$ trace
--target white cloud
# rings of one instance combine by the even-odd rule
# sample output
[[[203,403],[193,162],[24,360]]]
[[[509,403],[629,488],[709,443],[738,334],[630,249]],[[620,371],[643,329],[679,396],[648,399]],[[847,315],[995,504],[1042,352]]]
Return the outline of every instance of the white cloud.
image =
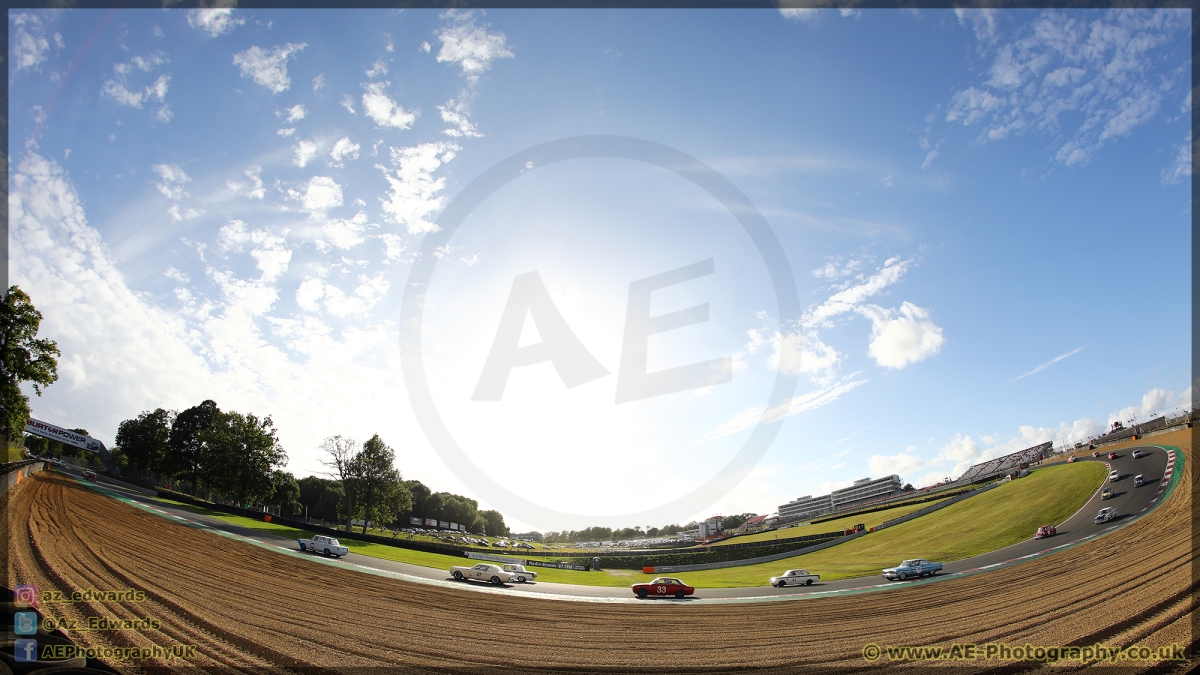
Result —
[[[819,268],[812,270],[811,274],[815,277],[833,280],[849,276],[858,272],[863,266],[862,260],[851,260],[844,263],[840,257]]]
[[[1174,160],[1171,166],[1162,171],[1162,181],[1164,185],[1173,185],[1191,177],[1192,173],[1193,149],[1193,143],[1190,128],[1184,142],[1176,146]]]
[[[349,137],[344,137],[335,143],[330,153],[331,158],[335,164],[340,165],[346,158],[353,159],[357,159],[359,155],[360,146],[350,141]]]
[[[938,150],[935,149],[928,152],[925,158],[922,163],[921,168],[924,169],[928,168],[933,162],[940,154]]]
[[[326,77],[324,73],[322,73],[312,79],[312,89],[314,92],[318,92],[323,89],[326,83]]]
[[[1165,94],[1181,83],[1176,75],[1163,78],[1150,77],[1151,70],[1166,59],[1173,61],[1180,51],[1179,38],[1187,35],[1188,17],[1175,9],[1134,11],[1111,9],[1090,21],[1072,12],[1051,10],[1038,14],[1036,19],[1018,29],[1010,41],[999,43],[994,10],[956,10],[961,23],[970,24],[992,55],[992,63],[978,83],[955,92],[944,120],[970,126],[981,124],[980,142],[996,141],[1033,130],[1054,139],[1056,161],[1072,167],[1085,164],[1105,145],[1129,134],[1158,114]]]
[[[360,210],[352,219],[330,219],[323,227],[323,231],[330,244],[339,249],[351,249],[366,240],[363,234],[367,224],[367,215]]]
[[[298,104],[288,109],[286,111],[285,123],[290,123],[304,119],[307,115],[307,109],[302,104]]]
[[[514,57],[506,42],[506,36],[500,32],[489,32],[487,25],[476,25],[473,11],[461,12],[451,9],[442,14],[443,27],[436,32],[436,36],[442,43],[436,58],[438,62],[458,63],[468,80],[474,82],[480,75],[488,70],[494,60]]]
[[[1188,387],[1178,394],[1174,392],[1158,388],[1151,388],[1142,398],[1140,405],[1126,407],[1109,415],[1108,420],[1109,425],[1118,421],[1128,425],[1131,419],[1140,424],[1160,415],[1176,415],[1181,412],[1199,407],[1193,399],[1192,389]]]
[[[290,87],[290,80],[287,73],[287,60],[293,55],[303,50],[307,45],[303,43],[296,44],[288,43],[268,51],[254,45],[247,50],[234,55],[233,63],[239,66],[242,77],[251,77],[254,82],[265,87],[275,94],[281,93]]]
[[[407,111],[385,93],[385,89],[390,83],[385,82],[381,83],[364,83],[366,91],[361,98],[365,114],[379,126],[396,128],[403,130],[411,127],[416,117],[416,113]]]
[[[294,147],[294,162],[297,166],[302,168],[316,155],[317,147],[315,143],[308,141],[301,140]]]
[[[886,368],[900,369],[911,363],[920,361],[939,352],[944,343],[942,329],[932,322],[929,311],[905,301],[898,310],[885,309],[874,305],[864,306],[858,310],[872,322],[872,335],[868,353],[878,363]]]
[[[352,97],[347,94],[344,94],[338,103],[345,108],[352,114],[357,114],[354,106],[354,102]]]
[[[296,129],[294,128],[282,128],[277,130],[277,135],[284,137],[291,137],[295,133]]]
[[[297,304],[306,311],[313,312],[320,310],[322,299],[325,311],[339,318],[344,318],[364,315],[371,310],[386,293],[390,286],[382,272],[372,276],[358,275],[359,284],[348,294],[336,286],[317,278],[306,278],[301,284],[296,293]]]
[[[128,76],[134,67],[144,72],[168,62],[164,55],[154,54],[147,58],[134,56],[130,63],[114,63],[115,79],[106,79],[101,88],[101,94],[114,100],[121,105],[140,109],[144,103],[153,100],[163,102],[168,91],[171,78],[170,74],[162,74],[151,84],[142,88],[131,87],[128,82]],[[162,106],[155,114],[164,123],[170,120],[171,114],[168,106]]]
[[[383,59],[378,59],[371,68],[364,72],[369,78],[374,78],[380,75],[384,75],[388,73],[387,65]]]
[[[769,367],[791,374],[808,374],[815,381],[828,385],[836,375],[837,367],[840,361],[838,352],[820,340],[816,331],[811,329],[785,333],[777,332],[770,339],[774,352],[769,360]]]
[[[777,422],[802,412],[815,409],[831,403],[844,394],[867,382],[867,380],[854,380],[852,375],[835,385],[790,398],[779,405],[769,409],[764,406],[750,406],[704,436],[703,441],[708,441],[727,436],[753,427],[758,424],[768,424]]]
[[[464,137],[477,138],[483,136],[477,130],[476,126],[470,122],[465,102],[466,92],[462,92],[459,98],[448,102],[444,105],[438,106],[443,122],[453,125],[451,128],[445,129],[443,133],[452,137]]]
[[[429,216],[442,208],[445,199],[437,195],[445,188],[445,177],[434,179],[432,174],[443,164],[451,160],[459,148],[452,143],[440,142],[421,144],[413,147],[391,148],[391,163],[394,169],[379,166],[391,186],[387,200],[382,200],[382,209],[392,223],[405,226],[411,235],[437,231],[437,225],[429,220]]]
[[[173,116],[173,112],[169,105],[163,105],[156,110],[154,117],[164,124],[169,123]]]
[[[807,310],[801,319],[801,323],[806,326],[833,325],[828,322],[834,317],[857,309],[862,302],[878,294],[898,281],[911,265],[912,261],[894,257],[885,261],[884,266],[873,275],[859,283],[842,289],[822,303]]]
[[[320,308],[318,302],[324,294],[324,284],[320,278],[306,278],[299,286],[295,296],[297,304],[301,309],[308,311],[316,311]]]
[[[244,25],[245,21],[242,17],[233,17],[233,8],[204,8],[189,10],[188,15],[188,25],[208,33],[212,38],[231,31],[238,26]]]
[[[801,21],[810,22],[816,19],[819,15],[820,10],[816,8],[785,8],[781,7],[778,12],[785,18],[795,21]]]
[[[430,43],[426,42],[422,42],[419,46],[420,50],[428,54],[431,50],[431,46]]]
[[[388,261],[391,262],[399,260],[406,249],[402,236],[392,233],[383,233],[376,236],[385,244],[385,255]]]
[[[262,200],[265,195],[265,191],[261,177],[261,167],[257,166],[251,166],[243,172],[253,183],[254,187],[246,195],[250,198]]]
[[[885,476],[894,474],[904,476],[925,468],[927,462],[916,456],[906,452],[888,456],[880,455],[872,455],[867,462],[870,473],[874,476]]]
[[[169,164],[156,164],[151,167],[161,177],[161,182],[155,184],[157,188],[166,198],[176,201],[187,195],[182,186],[192,180],[179,165]]]
[[[323,218],[327,210],[342,205],[343,201],[341,186],[330,177],[320,176],[313,176],[308,183],[303,194],[299,196],[305,209],[309,211],[311,216],[315,218]]]
[[[23,69],[36,69],[47,57],[50,45],[44,34],[40,18],[36,15],[20,13],[11,16],[10,20],[16,27],[11,42],[12,61],[18,72]]]
[[[1016,381],[1037,373],[1083,350],[1085,347],[1080,347],[1065,353],[1037,366],[1033,369],[1013,379],[1012,381]]]
[[[986,42],[993,42],[995,37],[997,11],[992,8],[955,8],[955,13],[961,25],[971,27],[979,40]]]

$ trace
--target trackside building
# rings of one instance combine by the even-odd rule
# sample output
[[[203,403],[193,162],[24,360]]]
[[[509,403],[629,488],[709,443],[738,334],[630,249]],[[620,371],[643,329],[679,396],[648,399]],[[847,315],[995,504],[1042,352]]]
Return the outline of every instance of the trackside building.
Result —
[[[865,478],[855,481],[853,485],[833,491],[829,494],[816,497],[804,496],[786,504],[780,505],[778,511],[780,522],[789,522],[808,519],[827,513],[847,508],[864,501],[878,499],[902,491],[902,483],[898,475],[892,475],[877,479]]]

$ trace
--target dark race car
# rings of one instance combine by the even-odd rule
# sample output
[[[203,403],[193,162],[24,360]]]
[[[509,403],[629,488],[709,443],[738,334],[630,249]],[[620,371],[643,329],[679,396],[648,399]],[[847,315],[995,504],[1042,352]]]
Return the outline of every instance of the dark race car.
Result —
[[[632,589],[635,595],[640,598],[646,598],[650,596],[673,596],[681,599],[694,593],[695,589],[676,578],[664,577],[659,577],[648,583],[641,583],[632,585]]]

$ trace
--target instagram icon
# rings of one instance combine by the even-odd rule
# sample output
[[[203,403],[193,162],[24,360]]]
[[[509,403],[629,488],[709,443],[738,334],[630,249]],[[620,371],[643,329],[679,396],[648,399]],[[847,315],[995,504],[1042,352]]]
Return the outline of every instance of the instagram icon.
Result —
[[[17,607],[36,607],[38,598],[36,586],[29,584],[17,584],[14,589],[14,605]]]

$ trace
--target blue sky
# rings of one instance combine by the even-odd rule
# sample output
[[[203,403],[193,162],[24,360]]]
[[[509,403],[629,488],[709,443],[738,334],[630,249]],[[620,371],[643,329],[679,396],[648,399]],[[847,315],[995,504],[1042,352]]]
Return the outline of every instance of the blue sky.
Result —
[[[1015,10],[273,11],[237,10],[74,10],[10,12],[10,275],[46,314],[42,332],[61,344],[60,381],[32,403],[35,416],[111,440],[119,421],[158,406],[181,409],[212,397],[221,407],[274,416],[295,474],[321,472],[317,444],[327,435],[382,436],[397,449],[405,476],[500,507],[517,527],[653,524],[723,512],[770,512],[787,500],[893,472],[920,486],[961,472],[973,463],[1044,441],[1075,442],[1121,421],[1190,406],[1190,35],[1185,11]],[[800,311],[783,316],[763,259],[726,205],[677,174],[630,159],[587,158],[531,167],[485,200],[438,251],[420,252],[450,199],[496,163],[541,143],[587,134],[627,135],[667,146],[706,163],[749,198],[778,239],[800,298]],[[551,361],[512,368],[501,401],[472,401],[516,276],[535,271],[564,322],[607,375],[568,388]],[[653,316],[707,304],[707,318],[648,338],[648,371],[727,358],[729,379],[633,402],[614,403],[631,283],[711,258],[715,272],[652,292]],[[426,435],[403,380],[401,311],[414,260],[438,262],[421,302],[423,363],[438,414],[471,463],[506,489],[545,508],[522,512],[446,464]],[[720,473],[757,426],[775,434],[767,452],[735,486],[685,510],[661,509]],[[788,398],[769,401],[778,374],[796,379]],[[519,345],[542,340],[530,318]]]

